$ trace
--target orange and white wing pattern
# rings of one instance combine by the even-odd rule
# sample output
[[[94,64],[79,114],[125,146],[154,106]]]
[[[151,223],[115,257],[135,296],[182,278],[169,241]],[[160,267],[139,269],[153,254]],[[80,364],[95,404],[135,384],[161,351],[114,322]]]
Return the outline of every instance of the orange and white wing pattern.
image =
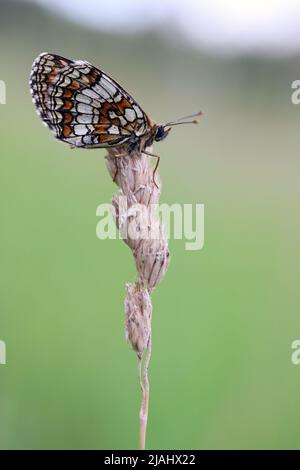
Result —
[[[41,118],[59,140],[80,148],[94,148],[109,147],[121,145],[133,139],[139,139],[151,131],[152,123],[142,109],[135,101],[119,84],[106,74],[89,63],[84,61],[73,61],[54,54],[41,53],[34,62],[30,78],[30,85],[32,97],[37,111]]]

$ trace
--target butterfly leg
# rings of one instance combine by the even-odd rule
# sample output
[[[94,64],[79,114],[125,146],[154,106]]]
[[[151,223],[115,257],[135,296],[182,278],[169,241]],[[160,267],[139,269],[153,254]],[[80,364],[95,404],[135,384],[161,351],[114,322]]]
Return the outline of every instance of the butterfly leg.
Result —
[[[155,157],[157,160],[156,164],[153,171],[153,178],[152,180],[155,186],[159,189],[159,187],[155,180],[155,175],[158,168],[160,162],[160,158],[162,158],[158,155],[152,154],[148,152],[144,151],[143,152],[143,153],[152,157]]]
[[[119,171],[118,160],[118,158],[122,157],[122,154],[116,154],[114,155],[115,159],[115,163],[116,169],[115,173],[113,177],[113,181],[115,184],[117,176]]]
[[[119,168],[117,162],[117,158],[115,161],[116,166],[116,170],[114,175],[113,177],[113,181],[115,184],[116,180],[119,170]]]
[[[118,173],[118,166],[117,168],[113,178],[113,181],[115,184],[116,180]]]
[[[160,161],[160,156],[156,155],[152,155],[157,158],[157,160],[153,173],[153,182],[158,189],[159,189],[159,187],[156,182],[155,179],[155,174],[158,168]]]

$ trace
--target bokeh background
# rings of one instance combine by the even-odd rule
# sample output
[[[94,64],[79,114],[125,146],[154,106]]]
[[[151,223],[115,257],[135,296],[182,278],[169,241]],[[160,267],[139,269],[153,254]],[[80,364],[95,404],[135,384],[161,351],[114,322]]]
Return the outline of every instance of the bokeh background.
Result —
[[[206,112],[199,126],[177,128],[164,143],[158,145],[161,159],[160,171],[163,182],[162,202],[205,203],[205,245],[202,251],[185,252],[184,241],[170,240],[172,259],[166,278],[154,293],[153,352],[150,375],[151,387],[148,447],[154,449],[225,449],[300,448],[299,413],[300,366],[291,365],[291,341],[300,338],[299,245],[300,224],[299,213],[299,139],[300,107],[291,104],[291,82],[300,78],[300,9],[296,1],[185,1],[181,7],[177,1],[22,1],[1,0],[0,7],[0,79],[7,83],[7,105],[0,105],[0,250],[0,338],[7,343],[7,364],[0,366],[0,447],[4,449],[128,449],[137,447],[140,392],[137,384],[135,355],[125,341],[123,304],[125,283],[136,278],[130,250],[120,241],[96,239],[96,206],[109,201],[115,189],[105,169],[104,150],[77,151],[57,142],[36,116],[29,92],[28,79],[33,59],[44,50],[68,57],[85,59],[104,69],[120,82],[155,120],[168,120],[201,109]]]

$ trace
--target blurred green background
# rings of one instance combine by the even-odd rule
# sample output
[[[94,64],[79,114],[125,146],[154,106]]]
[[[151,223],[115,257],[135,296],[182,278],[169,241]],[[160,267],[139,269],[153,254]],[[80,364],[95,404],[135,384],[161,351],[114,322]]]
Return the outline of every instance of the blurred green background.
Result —
[[[32,62],[41,51],[55,52],[67,57],[88,60],[109,73],[125,87],[154,119],[163,121],[201,109],[206,111],[200,126],[176,128],[166,141],[156,146],[162,158],[160,168],[163,185],[162,202],[205,203],[205,245],[202,251],[185,251],[184,241],[170,240],[171,262],[166,278],[153,294],[153,355],[150,372],[151,392],[148,438],[148,449],[299,448],[300,409],[299,404],[300,368],[291,363],[291,342],[300,338],[299,243],[300,224],[299,213],[299,138],[300,108],[291,104],[291,81],[300,78],[300,60],[296,57],[281,59],[211,55],[189,47],[181,41],[167,41],[150,32],[135,36],[122,36],[90,30],[47,13],[37,6],[2,0],[0,8],[0,77],[7,85],[7,105],[0,105],[0,204],[1,208],[0,339],[7,343],[7,364],[0,366],[0,448],[5,449],[125,449],[137,447],[140,392],[137,382],[137,361],[124,337],[124,285],[136,278],[131,252],[120,240],[99,241],[96,237],[96,207],[103,202],[109,202],[116,189],[107,174],[103,150],[88,151],[72,150],[55,140],[49,131],[42,126],[31,101],[28,79]]]

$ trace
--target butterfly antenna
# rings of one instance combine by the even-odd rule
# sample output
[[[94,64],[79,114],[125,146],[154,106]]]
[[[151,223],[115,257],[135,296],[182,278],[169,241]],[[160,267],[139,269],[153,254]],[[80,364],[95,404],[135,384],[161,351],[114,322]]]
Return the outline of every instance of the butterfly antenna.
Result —
[[[165,126],[173,126],[183,124],[197,124],[200,122],[196,119],[186,121],[189,119],[202,115],[203,113],[201,110],[200,112],[180,118],[174,121],[166,123]]]

